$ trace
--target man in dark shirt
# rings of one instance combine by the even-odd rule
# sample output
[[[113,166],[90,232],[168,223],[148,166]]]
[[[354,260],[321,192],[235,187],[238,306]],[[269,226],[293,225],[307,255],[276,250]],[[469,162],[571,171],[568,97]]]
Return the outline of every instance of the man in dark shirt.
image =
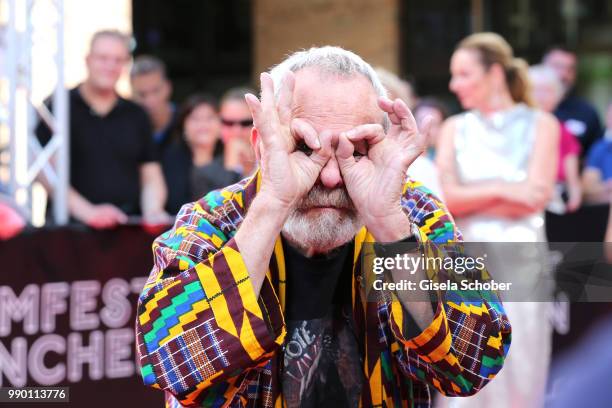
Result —
[[[122,72],[129,60],[128,38],[117,31],[101,31],[94,34],[86,61],[88,76],[84,82],[70,91],[70,184],[68,203],[70,213],[75,219],[95,228],[110,228],[127,221],[127,215],[142,215],[145,224],[162,224],[169,219],[163,209],[166,198],[166,189],[151,137],[151,128],[146,113],[135,104],[120,97],[116,92],[115,87]],[[46,144],[52,135],[51,130],[41,121],[35,131],[41,143]]]
[[[141,107],[145,109],[149,116],[153,127],[152,137],[161,154],[170,144],[177,120],[177,109],[170,99],[172,92],[172,85],[167,77],[165,64],[160,60],[152,56],[144,55],[136,57],[130,73],[131,86],[133,91],[133,98]]]
[[[586,154],[592,144],[602,136],[603,131],[598,114],[593,106],[586,101],[576,96],[574,90],[576,80],[577,60],[575,53],[562,47],[556,46],[549,49],[543,58],[543,63],[556,71],[565,89],[565,96],[556,109],[554,114],[565,126],[580,142],[582,146],[582,155]]]

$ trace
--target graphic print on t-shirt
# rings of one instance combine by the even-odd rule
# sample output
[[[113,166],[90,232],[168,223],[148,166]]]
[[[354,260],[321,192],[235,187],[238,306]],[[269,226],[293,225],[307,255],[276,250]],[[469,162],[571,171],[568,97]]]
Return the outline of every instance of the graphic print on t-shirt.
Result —
[[[355,336],[347,322],[346,316],[337,307],[332,315],[322,318],[287,322],[289,339],[285,344],[283,386],[283,391],[288,407],[316,408],[327,407],[357,407],[363,381],[362,369]]]
[[[292,408],[357,407],[364,381],[363,371],[358,344],[351,323],[351,300],[352,266],[350,254],[353,250],[352,242],[328,255],[307,258],[294,249],[285,244],[287,275],[287,335],[284,348],[282,383],[283,393],[287,407]]]

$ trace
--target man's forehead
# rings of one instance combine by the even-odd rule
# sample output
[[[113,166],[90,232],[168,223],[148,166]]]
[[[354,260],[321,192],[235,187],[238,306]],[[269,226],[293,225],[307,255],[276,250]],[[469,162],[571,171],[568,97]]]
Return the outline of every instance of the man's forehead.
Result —
[[[159,85],[163,84],[166,81],[161,72],[157,71],[152,71],[143,73],[136,75],[131,78],[132,82],[144,85],[144,84]]]
[[[292,105],[293,117],[299,117],[321,125],[335,125],[344,127],[367,123],[377,123],[381,121],[383,115],[377,104],[377,95],[371,82],[362,74],[345,75],[326,72],[319,69],[309,67],[295,72],[295,86]]]
[[[126,44],[119,39],[111,36],[102,36],[94,40],[91,46],[90,53],[94,54],[107,53],[118,53],[125,54],[125,57],[128,58],[130,54],[129,49]]]

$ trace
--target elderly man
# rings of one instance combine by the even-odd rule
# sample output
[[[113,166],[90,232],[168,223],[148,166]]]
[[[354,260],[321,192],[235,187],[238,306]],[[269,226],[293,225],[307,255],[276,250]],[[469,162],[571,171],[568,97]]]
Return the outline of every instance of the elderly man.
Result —
[[[255,122],[252,137],[261,167],[255,175],[183,207],[173,228],[154,243],[155,266],[141,296],[136,327],[142,377],[147,385],[166,390],[169,405],[236,407],[429,406],[429,386],[447,395],[470,395],[482,388],[500,369],[510,342],[510,326],[499,303],[478,299],[428,302],[384,300],[368,301],[362,280],[360,254],[365,242],[430,241],[444,244],[460,237],[444,205],[419,183],[405,180],[406,169],[425,147],[408,107],[401,100],[390,101],[372,68],[357,55],[334,46],[295,53],[270,72],[261,75],[261,100],[250,94],[245,96]]]

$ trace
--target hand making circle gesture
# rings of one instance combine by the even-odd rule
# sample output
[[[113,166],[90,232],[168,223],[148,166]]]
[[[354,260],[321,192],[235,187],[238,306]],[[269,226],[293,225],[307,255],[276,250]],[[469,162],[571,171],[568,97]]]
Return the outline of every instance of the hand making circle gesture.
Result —
[[[408,167],[425,149],[426,145],[425,133],[420,132],[413,116],[406,104],[399,99],[392,101],[385,97],[379,97],[378,102],[379,107],[388,114],[391,124],[386,134],[381,124],[364,124],[342,133],[339,136],[335,154],[346,188],[362,219],[370,229],[402,213],[400,201]],[[354,155],[356,144],[365,142],[367,153],[360,157]],[[425,129],[429,128],[429,121],[426,121]]]
[[[311,189],[332,153],[331,144],[331,133],[325,131],[318,134],[312,126],[305,121],[297,118],[292,119],[291,108],[295,82],[294,73],[289,71],[285,76],[276,98],[272,77],[267,73],[261,73],[261,100],[251,94],[247,94],[245,98],[254,120],[254,125],[260,141],[260,164],[262,180],[260,194],[268,194],[284,206],[291,208]],[[301,149],[295,148],[303,143],[312,153],[308,155]]]

